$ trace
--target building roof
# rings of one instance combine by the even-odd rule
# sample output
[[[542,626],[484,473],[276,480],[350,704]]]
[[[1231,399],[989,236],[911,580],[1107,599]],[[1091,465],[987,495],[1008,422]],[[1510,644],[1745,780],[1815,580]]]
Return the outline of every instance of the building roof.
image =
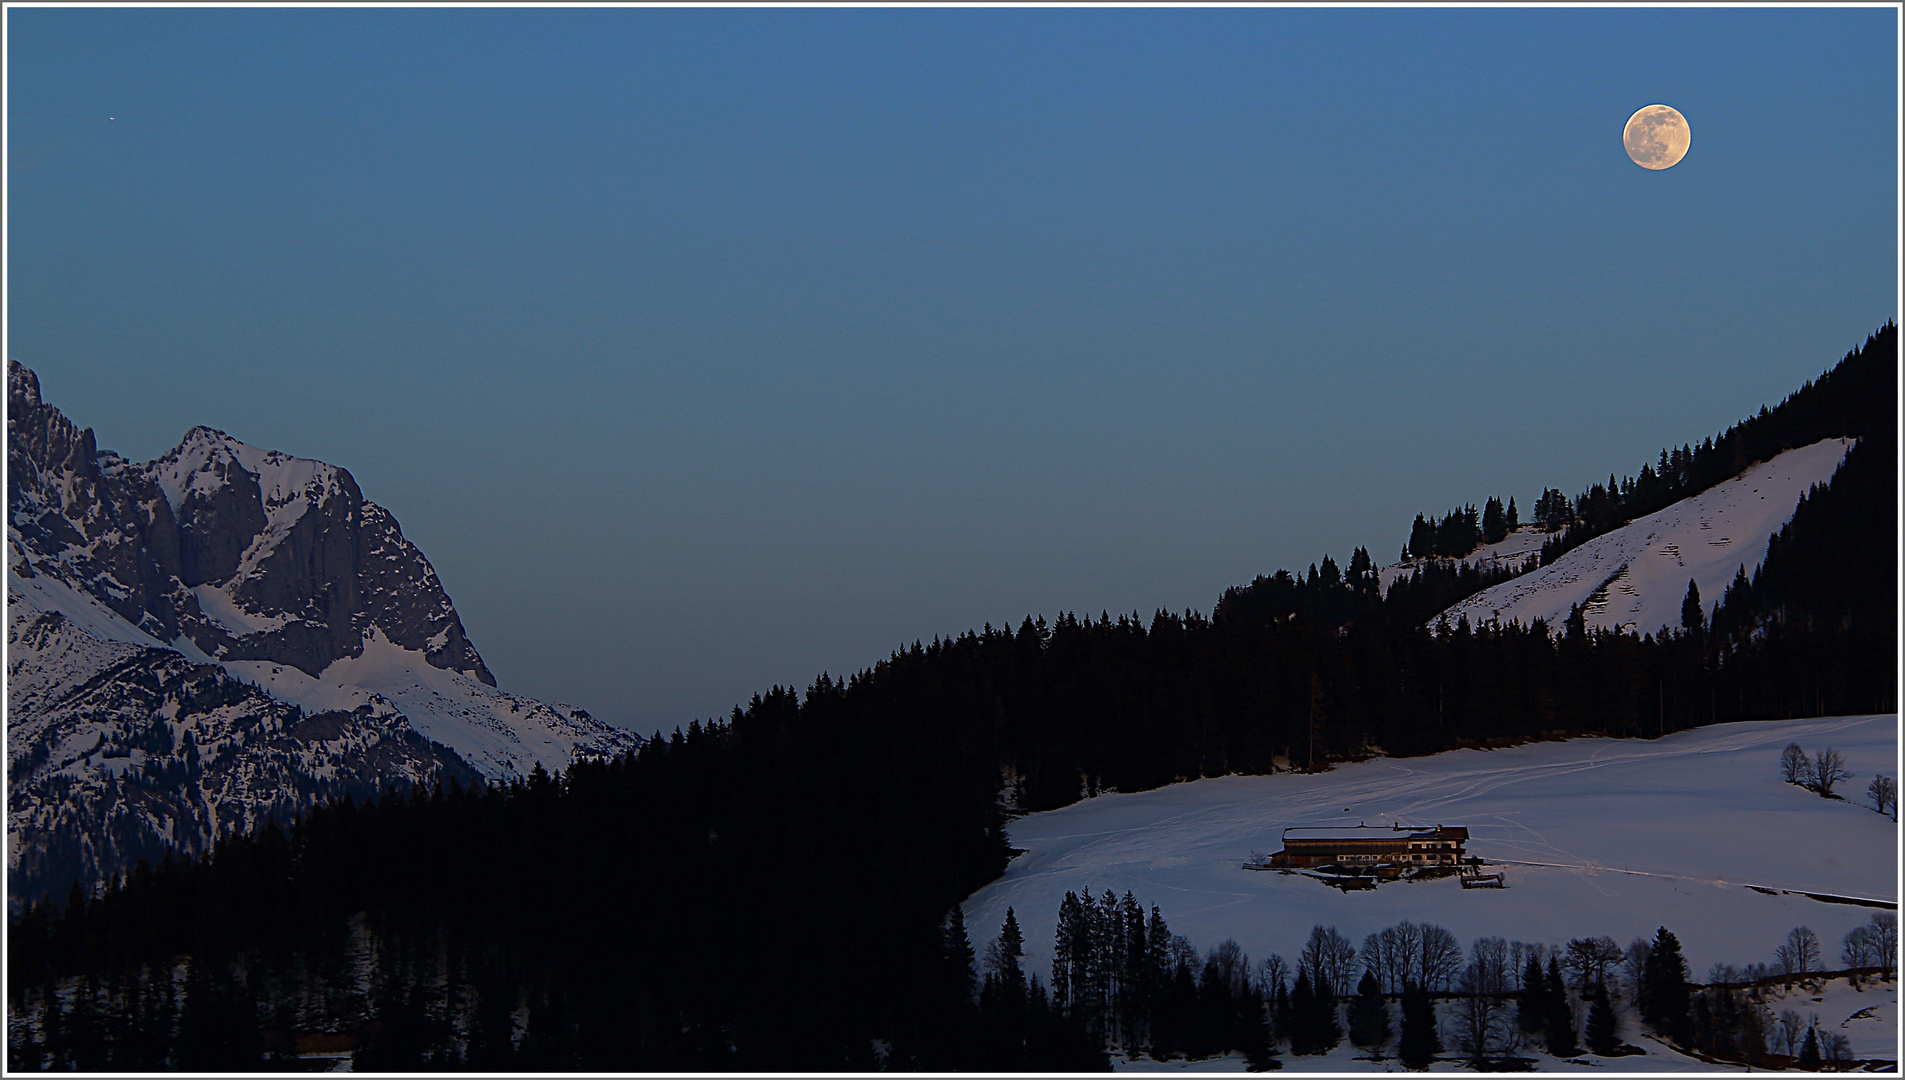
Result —
[[[1423,826],[1362,826],[1351,827],[1335,826],[1292,827],[1284,829],[1283,838],[1286,845],[1292,841],[1325,842],[1361,841],[1366,842],[1394,842],[1410,840],[1468,840],[1468,831],[1465,827]]]

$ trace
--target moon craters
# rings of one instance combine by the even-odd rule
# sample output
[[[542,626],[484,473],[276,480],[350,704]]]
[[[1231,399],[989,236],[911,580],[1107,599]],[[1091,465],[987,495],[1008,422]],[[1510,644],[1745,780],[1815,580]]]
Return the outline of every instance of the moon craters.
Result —
[[[1681,161],[1690,146],[1690,128],[1684,117],[1672,107],[1654,103],[1639,109],[1627,121],[1623,134],[1623,142],[1629,156],[1638,166],[1655,171],[1667,169]]]

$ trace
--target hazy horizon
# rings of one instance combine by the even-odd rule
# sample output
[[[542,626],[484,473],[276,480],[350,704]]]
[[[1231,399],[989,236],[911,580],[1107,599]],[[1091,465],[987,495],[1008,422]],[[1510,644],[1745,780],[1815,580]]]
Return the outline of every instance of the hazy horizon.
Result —
[[[346,468],[430,558],[499,684],[647,732],[721,714],[759,690],[868,667],[904,643],[1057,611],[1207,610],[1223,587],[1363,546],[1393,562],[1413,515],[1514,495],[1525,518],[1543,486],[1572,493],[1776,403],[1897,316],[1896,10],[1229,10],[1225,11],[129,10],[9,8],[8,355],[37,371],[45,398],[128,459],[153,459],[195,425]],[[1628,161],[1619,134],[1633,110],[1656,101],[1681,110],[1693,131],[1686,160],[1657,173]]]

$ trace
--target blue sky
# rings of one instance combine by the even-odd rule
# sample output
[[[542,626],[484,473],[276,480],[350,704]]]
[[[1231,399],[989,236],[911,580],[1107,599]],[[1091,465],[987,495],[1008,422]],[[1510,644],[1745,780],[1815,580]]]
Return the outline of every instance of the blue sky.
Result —
[[[156,457],[201,422],[256,444],[344,465],[432,559],[500,683],[648,730],[721,713],[759,689],[867,666],[903,642],[1058,610],[1208,609],[1223,587],[1363,545],[1392,561],[1415,513],[1587,484],[1708,434],[1797,388],[1897,313],[1896,27],[1893,9],[1789,10],[61,10],[9,8],[8,354],[39,371],[46,397],[129,458]],[[1655,101],[1679,108],[1694,132],[1688,158],[1664,173],[1636,168],[1619,145],[1627,115]]]

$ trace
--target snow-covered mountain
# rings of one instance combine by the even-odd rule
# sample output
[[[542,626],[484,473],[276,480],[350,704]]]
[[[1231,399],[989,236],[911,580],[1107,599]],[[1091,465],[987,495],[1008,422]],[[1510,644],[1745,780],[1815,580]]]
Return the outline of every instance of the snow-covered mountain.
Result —
[[[252,447],[208,427],[193,428],[176,449],[142,465],[96,449],[93,435],[41,401],[37,379],[29,369],[10,362],[8,572],[9,897],[18,898],[125,868],[172,845],[195,851],[216,837],[344,792],[367,794],[389,785],[521,776],[536,768],[565,769],[576,755],[618,754],[640,739],[569,706],[546,704],[498,689],[426,558],[342,468]]]
[[[1558,629],[1576,604],[1583,608],[1587,626],[1646,634],[1678,626],[1689,580],[1694,581],[1708,611],[1742,568],[1750,578],[1763,560],[1771,537],[1791,519],[1800,499],[1815,485],[1829,482],[1854,440],[1833,438],[1782,453],[1736,477],[1580,545],[1551,564],[1471,596],[1441,613],[1452,624],[1465,615],[1471,623],[1494,621],[1530,623],[1539,618]]]

